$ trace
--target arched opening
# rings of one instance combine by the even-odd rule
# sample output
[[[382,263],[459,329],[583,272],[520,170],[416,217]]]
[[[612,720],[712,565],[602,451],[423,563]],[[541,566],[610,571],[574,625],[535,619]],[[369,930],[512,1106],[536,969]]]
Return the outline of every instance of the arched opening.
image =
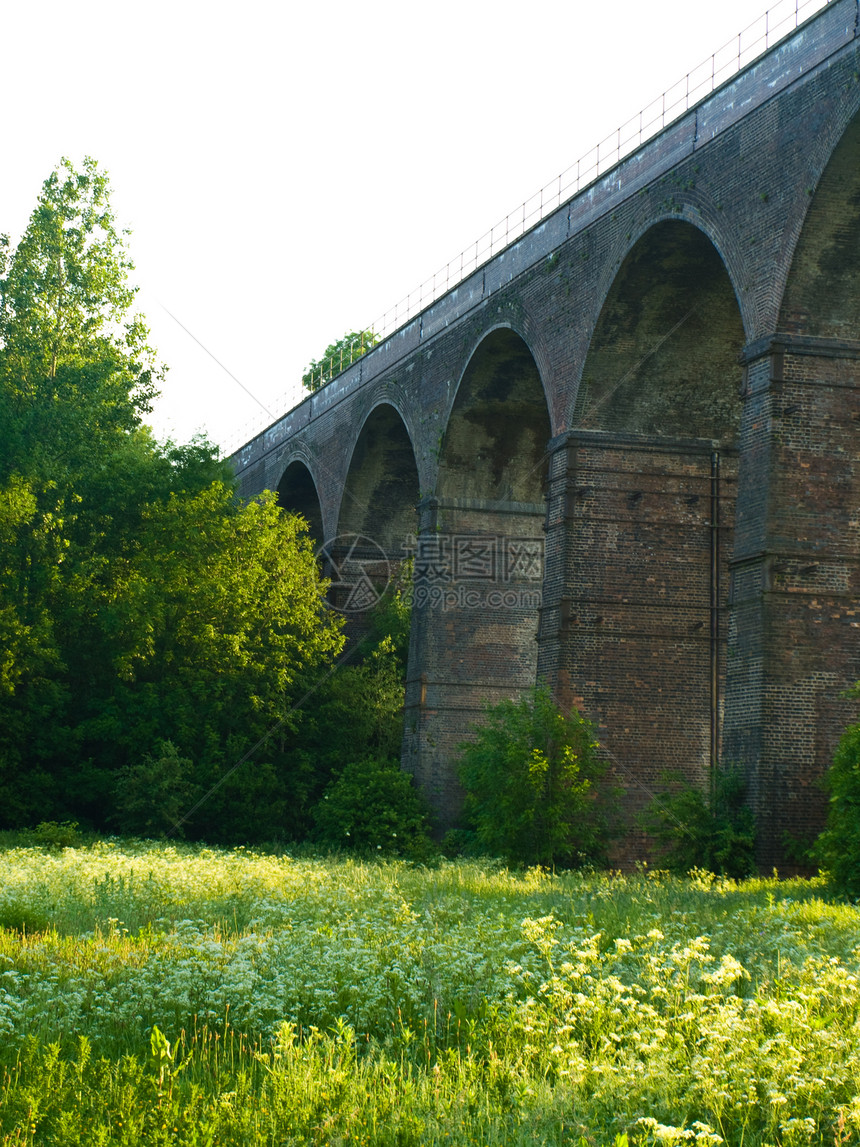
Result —
[[[583,371],[574,427],[565,446],[563,506],[555,527],[564,533],[564,593],[557,612],[558,693],[580,703],[598,726],[631,826],[668,769],[706,790],[720,759],[725,688],[729,563],[732,553],[742,370],[738,362],[745,340],[739,307],[724,263],[709,238],[681,220],[657,223],[637,243],[620,268],[599,315]],[[642,855],[643,835],[634,829],[621,846],[619,861],[631,862]]]
[[[356,440],[342,494],[336,538],[327,545],[325,569],[332,582],[332,601],[348,617],[348,632],[355,636],[361,635],[368,620],[368,611],[374,609],[398,584],[401,567],[410,554],[417,527],[418,472],[410,436],[399,412],[385,402],[375,407],[368,416]]]
[[[538,621],[542,599],[545,504],[546,446],[551,434],[547,405],[537,365],[524,339],[506,327],[490,332],[473,353],[461,379],[446,428],[439,443],[439,470],[436,494],[421,502],[421,529],[416,546],[411,666],[421,666],[420,677],[411,668],[407,686],[405,758],[435,805],[443,827],[456,821],[462,797],[453,766],[460,744],[483,718],[485,704],[519,695],[536,682]]]
[[[354,448],[343,492],[338,525],[338,535],[352,534],[364,536],[378,545],[390,561],[399,562],[408,554],[408,541],[416,532],[416,508],[419,497],[418,472],[413,448],[407,429],[399,412],[390,404],[381,404],[373,409],[363,425]]]
[[[321,545],[324,540],[321,507],[314,480],[309,470],[303,462],[295,460],[285,470],[277,489],[278,503],[284,510],[301,515],[307,522],[310,535],[316,545]]]
[[[603,306],[588,353],[577,398],[575,422],[578,427],[633,434],[735,441],[742,409],[737,397],[742,374],[738,356],[746,340],[737,301],[722,259],[708,237],[690,223],[667,221],[653,226],[634,247],[622,265]]]
[[[505,328],[494,331],[484,339],[471,358],[462,378],[441,448],[437,491],[440,498],[472,498],[529,503],[542,503],[546,466],[545,449],[551,433],[546,401],[536,363],[525,341],[512,330]]]
[[[795,334],[853,340],[860,339],[860,118],[860,114],[852,120],[834,151],[814,193],[793,258],[780,313],[779,330]]]

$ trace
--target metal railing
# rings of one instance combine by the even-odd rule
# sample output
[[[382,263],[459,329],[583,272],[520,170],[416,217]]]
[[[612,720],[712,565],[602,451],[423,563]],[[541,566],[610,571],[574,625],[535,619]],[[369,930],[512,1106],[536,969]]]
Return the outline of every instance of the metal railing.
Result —
[[[780,39],[833,0],[781,0],[686,75],[528,199],[361,332],[372,332],[376,346],[450,291],[537,224],[664,129],[766,51]],[[368,349],[363,344],[351,354],[341,347],[337,356],[314,364],[314,389],[338,374]],[[259,417],[232,438],[234,450],[259,433],[268,423]],[[297,388],[280,396],[280,417],[308,396],[305,390]]]

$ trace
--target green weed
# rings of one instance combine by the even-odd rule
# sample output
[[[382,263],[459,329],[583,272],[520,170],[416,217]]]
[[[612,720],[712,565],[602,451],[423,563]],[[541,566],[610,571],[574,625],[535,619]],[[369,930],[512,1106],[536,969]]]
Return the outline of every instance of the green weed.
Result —
[[[647,1147],[685,1142],[703,1147],[851,1143],[860,1140],[860,917],[855,906],[824,900],[825,881],[732,880],[699,870],[683,879],[644,869],[635,876],[510,871],[490,861],[441,862],[431,869],[391,860],[373,863],[105,840],[79,849],[16,848],[0,854],[0,905],[24,904],[46,924],[39,930],[0,928],[0,1143],[7,1144],[534,1144]]]

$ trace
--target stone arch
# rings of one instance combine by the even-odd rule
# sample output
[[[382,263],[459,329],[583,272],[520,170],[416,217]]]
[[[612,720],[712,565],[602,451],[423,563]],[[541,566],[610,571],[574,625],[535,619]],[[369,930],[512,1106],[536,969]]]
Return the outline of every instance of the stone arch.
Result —
[[[682,774],[688,782],[705,787],[720,756],[725,685],[729,569],[732,547],[743,372],[738,359],[746,341],[741,313],[725,264],[709,236],[686,220],[666,218],[647,229],[623,260],[603,302],[586,358],[576,402],[574,426],[554,454],[547,545],[562,556],[559,599],[546,615],[541,662],[555,667],[553,683],[561,700],[578,703],[597,725],[601,742],[609,754],[629,824],[635,824],[649,790],[656,791],[666,768]],[[644,850],[641,830],[626,837],[617,860],[632,863]]]
[[[811,199],[793,255],[780,310],[778,330],[793,334],[842,339],[860,339],[860,113],[856,113],[841,135],[814,190],[810,189]]]
[[[421,501],[421,530],[417,539],[409,679],[407,683],[404,759],[435,806],[443,827],[450,826],[459,813],[461,794],[454,767],[459,745],[483,719],[485,704],[520,695],[536,683],[537,639],[543,588],[546,454],[551,425],[544,387],[536,361],[523,337],[505,324],[486,333],[469,358],[454,395],[445,430],[438,444],[440,460],[436,494]]]
[[[400,411],[389,402],[380,402],[370,410],[356,439],[344,484],[337,529],[339,535],[355,534],[365,536],[382,548],[391,562],[405,557],[409,538],[415,534],[417,525],[416,510],[419,498],[418,471],[411,437]]]
[[[737,298],[723,260],[708,235],[687,221],[664,220],[648,228],[625,258],[604,301],[586,357],[576,401],[574,424],[581,428],[663,436],[692,437],[733,442],[737,437],[741,410],[737,395],[743,375],[738,358],[746,340]]]
[[[288,464],[283,472],[277,488],[278,504],[286,511],[300,514],[308,523],[309,534],[318,547],[325,541],[321,504],[314,478],[307,464],[302,459],[294,458]]]
[[[509,326],[500,326],[485,334],[471,355],[457,387],[444,434],[439,442],[440,463],[436,493],[443,498],[473,498],[530,503],[543,503],[546,468],[545,449],[552,432],[545,390],[537,364],[527,342]]]

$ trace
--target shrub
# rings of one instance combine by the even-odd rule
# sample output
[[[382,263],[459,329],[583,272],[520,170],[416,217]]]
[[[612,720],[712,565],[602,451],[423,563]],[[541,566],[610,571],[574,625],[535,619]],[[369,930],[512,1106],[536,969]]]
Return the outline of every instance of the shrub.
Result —
[[[450,829],[444,834],[440,843],[441,852],[447,859],[464,858],[471,858],[486,855],[485,851],[478,840],[476,832],[472,829],[461,827],[455,827]]]
[[[408,642],[409,610],[398,594],[390,594],[370,615],[370,630],[359,642],[354,662],[342,666],[317,687],[312,686],[310,702],[296,716],[296,728],[289,740],[288,768],[283,772],[289,784],[290,801],[283,827],[287,839],[304,840],[313,830],[313,811],[329,784],[333,783],[348,765],[360,760],[395,761],[399,758],[403,739],[404,680]]]
[[[736,767],[716,770],[710,801],[702,791],[676,779],[671,790],[660,796],[649,809],[646,819],[648,828],[666,850],[660,862],[674,872],[686,873],[694,868],[705,869],[716,874],[736,878],[749,876],[755,870],[755,823],[752,811],[744,803],[748,786],[743,775]]]
[[[317,839],[327,846],[367,852],[405,855],[422,860],[433,852],[428,832],[428,811],[410,776],[402,771],[395,760],[368,757],[348,764],[339,777],[329,784],[321,800],[312,811]]]
[[[53,821],[42,821],[31,832],[33,843],[44,847],[61,849],[68,847],[75,847],[83,843],[78,823],[74,821],[57,822]]]
[[[113,818],[121,831],[142,836],[184,835],[178,822],[193,804],[198,792],[191,780],[192,762],[180,756],[176,747],[171,741],[158,741],[153,755],[146,754],[138,761],[123,768],[117,775],[115,786],[115,812]]]
[[[827,824],[813,850],[815,857],[829,873],[838,893],[860,899],[860,723],[848,727],[837,747],[833,762],[824,781],[830,794]]]
[[[473,828],[479,844],[513,864],[534,864],[576,867],[602,860],[607,828],[594,785],[605,770],[591,724],[574,709],[568,716],[556,708],[548,690],[539,686],[515,702],[508,699],[486,709],[486,724],[475,729],[475,740],[461,746],[460,777],[466,794],[464,810],[467,826]]]

